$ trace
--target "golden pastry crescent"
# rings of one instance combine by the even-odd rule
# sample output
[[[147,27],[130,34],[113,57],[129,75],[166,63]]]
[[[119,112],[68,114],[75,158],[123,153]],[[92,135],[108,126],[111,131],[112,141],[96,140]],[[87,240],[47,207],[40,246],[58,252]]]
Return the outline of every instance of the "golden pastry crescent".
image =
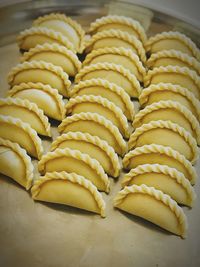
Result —
[[[35,182],[31,190],[33,199],[36,200],[55,203],[63,204],[75,207],[93,212],[99,214],[103,217],[105,217],[105,203],[101,195],[93,184],[82,176],[75,173],[59,172],[53,172],[51,173],[47,173],[43,176],[39,177]]]
[[[47,172],[52,172],[56,171],[58,172],[65,171],[70,173],[74,172],[80,175],[82,175],[93,183],[98,189],[102,191],[109,192],[109,187],[110,183],[107,176],[102,167],[98,161],[92,158],[87,154],[81,153],[80,151],[67,148],[59,149],[59,148],[52,152],[49,152],[42,157],[38,164],[38,168],[39,172],[43,174]]]
[[[61,133],[65,133],[70,131],[75,132],[79,131],[88,133],[92,135],[97,136],[108,143],[108,144],[114,148],[115,152],[116,152],[120,155],[124,154],[126,150],[126,143],[123,139],[123,138],[118,129],[113,123],[106,119],[102,116],[94,113],[86,112],[88,113],[83,113],[75,114],[69,117],[65,118],[62,122],[58,127],[58,131]]]
[[[70,92],[70,96],[72,97],[84,95],[92,95],[101,96],[107,99],[112,102],[121,109],[123,113],[124,113],[128,120],[132,120],[135,114],[134,106],[130,99],[129,95],[126,93],[124,89],[120,87],[113,83],[111,83],[106,80],[98,78],[89,80],[83,81],[81,81],[73,87],[73,88]]]
[[[92,50],[90,54],[87,55],[83,63],[83,66],[94,64],[107,62],[121,65],[125,68],[127,68],[131,73],[135,75],[138,80],[142,82],[144,77],[146,74],[146,70],[143,65],[138,56],[129,49],[128,49],[121,47],[104,47],[106,48],[101,48],[96,50]]]
[[[44,115],[43,110],[39,109],[37,105],[27,100],[23,100],[19,98],[13,98],[7,97],[9,98],[0,98],[0,114],[3,115],[10,116],[21,119],[24,122],[30,124],[31,127],[39,134],[46,136],[51,136],[50,125],[48,121],[48,118]]]
[[[147,186],[153,187],[156,189],[160,190],[164,193],[167,194],[174,199],[177,203],[191,207],[193,206],[194,200],[196,196],[192,186],[182,173],[173,168],[171,168],[165,165],[153,164],[143,164],[145,165],[140,165],[126,174],[124,176],[121,183],[123,188],[124,186],[137,185],[139,186],[143,184]]]
[[[149,221],[177,235],[179,235],[183,238],[185,238],[187,227],[187,219],[182,209],[171,197],[159,190],[157,190],[152,187],[148,187],[144,184],[140,186],[134,185],[126,187],[117,194],[114,200],[114,206],[120,209]]]
[[[78,58],[76,54],[75,54],[70,50],[63,46],[62,46],[55,43],[52,44],[46,43],[42,45],[38,45],[33,48],[32,48],[27,52],[25,52],[21,58],[21,63],[25,62],[26,61],[43,61],[51,63],[55,65],[56,66],[60,66],[68,75],[74,77],[81,68],[81,63]]]
[[[189,180],[192,185],[194,185],[197,179],[197,174],[195,169],[189,161],[181,154],[177,151],[169,147],[164,146],[155,144],[151,144],[135,148],[135,149],[128,152],[124,157],[122,162],[124,168],[129,170],[143,164],[155,164],[157,163],[161,165],[166,165],[170,167],[175,169],[184,174],[185,177]]]
[[[31,128],[29,124],[23,122],[19,119],[8,116],[0,115],[0,127],[1,129],[0,134],[0,138],[8,139],[9,140],[13,142],[17,143],[23,148],[32,156],[39,159],[41,158],[43,151],[42,143],[35,130]]]
[[[42,61],[34,61],[30,62],[25,62],[21,64],[19,64],[11,70],[9,74],[8,75],[8,82],[10,86],[19,85],[20,83],[35,82],[41,82],[41,83],[50,85],[52,87],[57,89],[59,93],[63,95],[64,96],[68,96],[68,88],[70,87],[71,83],[68,77],[67,73],[64,72],[61,67],[56,66],[50,63],[49,63]]]
[[[69,132],[67,133],[62,135],[56,138],[56,140],[52,143],[51,147],[51,151],[53,151],[58,148],[62,149],[67,147],[68,148],[78,150],[83,153],[87,154],[92,158],[96,159],[101,165],[108,174],[114,177],[118,177],[120,172],[120,167],[119,160],[117,155],[112,147],[108,145],[109,144],[96,136],[93,136],[87,133],[75,132]]]
[[[66,110],[66,114],[77,114],[83,112],[87,112],[96,113],[103,116],[107,119],[109,120],[117,127],[124,137],[129,138],[130,134],[129,127],[127,119],[123,113],[120,108],[119,108],[114,104],[110,101],[100,96],[87,95],[83,95],[81,96],[77,96],[73,98],[72,98],[67,102],[65,106]]]
[[[29,101],[34,103],[41,109],[42,109],[45,115],[56,120],[60,120],[64,119],[65,115],[65,111],[64,104],[62,97],[58,92],[57,89],[54,89],[48,85],[45,85],[41,83],[35,83],[29,82],[27,83],[22,83],[18,85],[15,85],[12,89],[8,91],[8,96],[29,100]]]
[[[27,190],[31,187],[33,178],[33,166],[30,158],[27,154],[25,150],[21,148],[18,144],[11,142],[11,141],[0,138],[0,173],[1,173],[9,177],[10,177],[22,186],[26,188]]]
[[[113,83],[121,87],[132,97],[138,97],[141,92],[141,89],[140,84],[136,78],[135,75],[131,74],[131,72],[120,65],[115,64],[111,63],[96,63],[98,64],[94,64],[87,66],[86,66],[80,70],[80,72],[76,75],[75,80],[76,83],[80,82],[80,80],[85,81],[85,80],[89,80],[95,78],[101,78]]]
[[[157,144],[170,147],[179,152],[183,155],[189,160],[193,163],[197,160],[198,156],[198,152],[196,140],[192,136],[188,131],[176,124],[169,121],[157,120],[159,121],[152,121],[148,124],[144,124],[140,127],[136,129],[134,133],[131,136],[128,143],[130,150],[134,147],[140,147],[147,144]]]
[[[200,100],[200,77],[195,73],[197,72],[193,71],[186,67],[173,66],[161,67],[155,68],[153,70],[149,70],[146,77],[144,79],[145,88],[151,84],[157,84],[161,82],[166,83],[171,83],[175,85],[179,85],[188,89],[189,90]]]

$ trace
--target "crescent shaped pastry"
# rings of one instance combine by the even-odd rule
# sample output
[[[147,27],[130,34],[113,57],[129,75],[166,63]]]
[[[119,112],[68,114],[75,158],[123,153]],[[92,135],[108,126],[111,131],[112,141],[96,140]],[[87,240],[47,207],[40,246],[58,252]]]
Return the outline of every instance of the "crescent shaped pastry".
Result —
[[[54,43],[64,46],[75,53],[76,52],[72,43],[62,34],[56,31],[47,28],[41,27],[33,27],[20,32],[20,33],[17,38],[18,45],[20,49],[26,51],[40,44],[41,45],[47,43],[53,44]]]
[[[21,63],[25,62],[26,61],[43,61],[51,63],[55,65],[55,66],[59,66],[70,76],[75,76],[77,72],[81,69],[81,63],[78,58],[76,54],[75,54],[70,50],[63,46],[59,45],[55,43],[53,44],[46,43],[42,45],[37,45],[36,47],[32,48],[27,52],[25,52],[21,58]]]
[[[84,95],[92,95],[101,96],[107,99],[112,102],[121,109],[123,113],[124,113],[128,120],[132,120],[135,114],[134,106],[130,99],[129,95],[126,93],[124,89],[120,87],[113,83],[108,82],[108,81],[103,79],[97,78],[98,79],[94,79],[83,81],[81,81],[73,87],[73,88],[70,92],[70,96],[72,97]]]
[[[120,167],[119,160],[117,155],[112,147],[108,145],[109,144],[96,136],[93,136],[87,133],[75,132],[69,132],[67,133],[62,135],[56,138],[56,140],[52,143],[51,147],[51,151],[53,151],[58,148],[63,149],[67,147],[68,148],[78,150],[83,153],[87,154],[92,158],[96,159],[101,165],[108,174],[114,177],[118,177],[120,172]]]
[[[9,140],[13,142],[17,143],[23,148],[32,156],[39,159],[41,158],[43,151],[42,143],[35,130],[31,128],[29,124],[23,122],[19,119],[8,116],[0,115],[0,138],[8,139]]]
[[[118,129],[113,123],[106,119],[102,116],[98,114],[87,112],[88,113],[83,113],[75,114],[69,117],[65,118],[62,122],[58,127],[58,131],[61,133],[66,133],[70,131],[75,132],[79,131],[88,133],[92,135],[97,136],[108,143],[108,144],[114,148],[115,152],[116,152],[120,155],[124,154],[126,150],[126,143],[123,139],[123,138]]]
[[[83,51],[84,45],[84,39],[85,33],[80,24],[79,24],[74,20],[73,20],[69,17],[68,17],[63,14],[56,13],[52,13],[38,18],[33,22],[33,27],[43,27],[54,30],[61,33],[72,43],[75,50],[75,51],[80,53]]]
[[[196,98],[193,93],[192,93],[187,89],[178,85],[174,85],[170,83],[161,83],[157,84],[153,84],[143,90],[139,97],[139,101],[142,106],[146,106],[159,101],[164,100],[172,100],[178,102],[190,110],[196,118],[200,121],[200,103]]]
[[[198,156],[198,152],[196,140],[192,136],[188,131],[176,124],[169,121],[157,120],[159,121],[152,121],[148,124],[144,124],[140,127],[135,130],[135,131],[131,136],[128,143],[130,150],[134,147],[140,147],[147,144],[157,144],[170,147],[177,151],[183,155],[189,160],[193,163],[197,160]]]
[[[60,120],[64,119],[65,115],[65,112],[64,103],[61,96],[56,89],[54,89],[48,85],[45,85],[41,83],[35,83],[29,82],[27,83],[22,83],[13,87],[12,89],[8,91],[8,96],[24,99],[26,99],[36,104],[39,108],[43,110],[44,114],[48,115],[47,116],[56,120]]]
[[[156,189],[160,190],[164,193],[167,194],[174,199],[177,203],[192,207],[196,196],[192,186],[182,173],[176,170],[165,165],[153,164],[143,164],[145,165],[140,165],[134,169],[131,169],[130,173],[125,174],[122,180],[122,187],[132,185],[137,185],[139,186],[143,184],[147,186],[153,187]]]
[[[166,66],[170,65],[174,66],[187,67],[192,70],[197,72],[196,73],[199,75],[200,75],[200,62],[193,57],[189,56],[189,55],[176,50],[172,50],[174,49],[170,50],[163,50],[153,54],[151,56],[147,61],[146,63],[147,67],[152,69],[153,68],[162,66]]]
[[[167,100],[169,101],[159,101],[147,106],[142,110],[141,110],[137,113],[133,122],[134,129],[135,128],[139,127],[143,124],[150,123],[148,122],[160,120],[166,121],[170,121],[177,124],[182,127],[186,130],[190,132],[193,137],[197,140],[197,144],[200,144],[200,126],[198,121],[194,115],[187,108],[175,101]]]
[[[135,75],[131,74],[131,72],[120,65],[115,64],[111,63],[96,63],[98,64],[94,64],[87,66],[86,66],[80,70],[80,72],[76,75],[75,80],[76,83],[80,82],[80,80],[85,81],[85,80],[89,80],[95,78],[101,78],[113,83],[121,87],[132,97],[138,97],[141,91],[140,83],[138,81],[135,76]]]
[[[145,47],[147,52],[154,53],[164,50],[170,50],[175,48],[177,50],[187,54],[194,57],[199,61],[200,61],[200,51],[192,40],[183,34],[182,33],[169,31],[170,32],[164,32],[157,34],[154,36],[149,38],[149,39],[146,43]]]
[[[11,141],[0,138],[0,173],[1,173],[9,177],[10,177],[22,186],[26,188],[27,190],[31,187],[33,178],[33,165],[32,165],[30,157],[27,155],[25,150],[21,148],[18,144],[10,142]]]
[[[188,89],[189,90],[200,100],[200,77],[193,71],[186,67],[171,66],[163,67],[162,66],[158,68],[154,68],[153,70],[149,70],[146,77],[144,79],[145,88],[151,84],[157,84],[161,82],[166,83],[171,83],[175,85],[179,85]]]
[[[82,175],[87,179],[91,181],[98,189],[102,191],[109,192],[109,185],[110,183],[107,176],[99,162],[88,155],[80,152],[80,151],[67,148],[63,149],[57,149],[53,152],[49,152],[42,157],[38,164],[38,168],[39,172],[43,174],[47,172],[52,172],[56,171],[58,172],[65,171],[70,173],[73,172],[77,174]]]
[[[0,115],[12,116],[13,117],[21,119],[24,122],[30,124],[31,127],[38,133],[45,136],[51,136],[50,125],[48,121],[48,118],[46,117],[41,109],[39,109],[37,105],[27,100],[23,100],[19,98],[13,98],[7,97],[9,98],[0,98]]]
[[[70,99],[65,106],[66,110],[66,114],[77,114],[82,112],[86,112],[97,113],[100,115],[104,116],[105,118],[109,120],[117,127],[124,137],[129,138],[130,134],[129,127],[127,119],[123,113],[120,108],[119,108],[114,104],[105,98],[104,98],[100,96],[87,95],[83,95],[81,96],[77,96],[73,98],[70,98]]]
[[[30,62],[25,62],[21,64],[19,64],[11,70],[9,74],[8,75],[8,82],[10,86],[19,85],[20,83],[35,82],[35,83],[39,82],[50,85],[52,87],[57,89],[59,93],[63,95],[64,96],[68,96],[68,88],[70,87],[71,83],[68,77],[67,73],[64,72],[61,67],[56,66],[50,63],[49,63],[42,61],[34,61]]]
[[[134,185],[126,187],[117,194],[114,200],[114,206],[120,209],[149,221],[177,235],[179,235],[183,238],[185,238],[187,227],[187,219],[183,211],[171,197],[159,190],[157,190],[152,187],[148,187],[144,184],[140,186]]]
[[[135,148],[134,150],[128,152],[124,157],[122,162],[124,168],[129,170],[135,168],[140,165],[147,164],[155,164],[157,163],[161,165],[166,165],[177,170],[178,171],[184,174],[185,177],[189,180],[192,185],[194,185],[197,179],[197,174],[194,167],[192,165],[184,156],[177,151],[173,149],[170,147],[163,146],[161,145],[151,144]]]
[[[110,29],[112,30],[108,30],[100,32],[99,32],[92,36],[90,40],[86,43],[86,53],[91,52],[89,51],[100,49],[98,48],[111,47],[123,47],[131,50],[139,56],[140,60],[144,63],[146,62],[146,56],[144,48],[141,42],[134,36],[120,30],[114,30]]]
[[[129,49],[128,49],[121,47],[104,47],[106,48],[101,48],[96,50],[92,50],[91,53],[87,55],[83,63],[84,66],[92,64],[102,63],[106,62],[110,63],[119,64],[130,71],[133,75],[134,74],[139,81],[143,81],[144,76],[146,75],[146,71],[138,56]]]
[[[57,172],[51,172],[53,173],[48,173],[44,176],[39,177],[35,182],[31,190],[33,199],[36,200],[55,203],[67,205],[86,210],[99,214],[103,217],[105,217],[105,203],[101,195],[93,184],[82,176],[75,174],[77,173]]]

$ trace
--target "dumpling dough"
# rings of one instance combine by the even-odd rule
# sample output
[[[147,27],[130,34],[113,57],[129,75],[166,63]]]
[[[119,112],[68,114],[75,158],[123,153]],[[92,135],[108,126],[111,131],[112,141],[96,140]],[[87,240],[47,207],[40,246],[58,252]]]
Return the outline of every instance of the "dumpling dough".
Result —
[[[171,197],[159,190],[157,190],[152,187],[148,187],[144,184],[140,186],[134,185],[125,188],[117,194],[114,200],[114,206],[118,208],[127,212],[145,219],[177,235],[179,235],[183,238],[185,238],[187,227],[187,219],[181,207],[179,207],[175,201]]]
[[[27,190],[31,187],[33,178],[33,166],[31,162],[31,158],[27,155],[26,151],[19,146],[18,144],[10,142],[11,141],[0,138],[0,173],[1,173],[9,177],[10,177],[22,186],[26,188]]]
[[[99,214],[103,217],[105,217],[105,203],[101,195],[93,184],[82,176],[78,175],[74,173],[60,172],[52,172],[40,177],[35,181],[31,191],[33,199],[48,202],[63,204],[75,207],[93,212]]]

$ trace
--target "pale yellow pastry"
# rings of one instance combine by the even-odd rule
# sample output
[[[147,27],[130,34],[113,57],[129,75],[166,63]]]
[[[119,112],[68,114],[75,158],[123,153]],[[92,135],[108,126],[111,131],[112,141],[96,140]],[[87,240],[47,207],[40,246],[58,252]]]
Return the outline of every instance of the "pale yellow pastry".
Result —
[[[21,58],[21,64],[25,61],[43,61],[51,63],[55,65],[55,66],[59,66],[70,76],[75,76],[77,72],[81,69],[81,63],[78,58],[77,55],[70,50],[65,47],[55,43],[52,44],[46,43],[42,45],[37,45],[36,47],[32,48],[27,52],[25,52]]]
[[[59,93],[63,95],[64,96],[68,96],[68,90],[71,84],[70,80],[68,78],[68,74],[63,71],[61,67],[56,66],[51,63],[49,63],[42,61],[33,61],[31,62],[25,62],[21,64],[19,64],[15,67],[12,69],[8,75],[8,83],[9,83],[11,87],[15,85],[18,85],[22,83],[33,82],[35,83],[40,82],[44,84],[50,85],[52,87],[57,89]]]
[[[186,88],[192,92],[195,96],[197,98],[200,100],[200,77],[195,73],[197,72],[193,71],[186,67],[173,66],[161,67],[163,66],[156,68],[152,69],[154,70],[149,70],[144,80],[144,83],[145,87],[146,87],[152,84],[165,83],[171,83],[175,85],[179,85]]]
[[[134,36],[120,30],[116,30],[110,29],[111,30],[107,30],[100,32],[97,33],[91,37],[86,44],[86,50],[85,48],[86,53],[91,52],[89,51],[100,49],[98,48],[111,47],[121,47],[126,48],[131,50],[139,56],[140,60],[144,63],[146,62],[146,57],[145,50],[141,42]]]
[[[90,54],[87,55],[83,63],[83,66],[92,64],[108,62],[109,63],[113,63],[121,65],[135,75],[136,77],[139,81],[143,81],[143,79],[146,74],[146,70],[143,65],[138,56],[133,52],[129,49],[128,49],[121,47],[104,47],[106,48],[101,48],[96,50],[92,50]]]
[[[150,123],[144,124],[140,127],[136,129],[134,133],[131,136],[128,143],[130,150],[134,147],[140,147],[147,144],[157,144],[170,147],[179,152],[183,155],[189,160],[193,163],[197,160],[198,156],[198,152],[196,140],[192,136],[188,131],[176,124],[169,121],[158,120],[156,121],[151,121]]]
[[[139,101],[142,106],[146,106],[159,101],[164,100],[172,100],[178,102],[183,105],[191,111],[196,118],[200,121],[200,103],[196,98],[192,92],[191,92],[187,89],[178,85],[174,85],[170,83],[160,83],[158,84],[153,84],[143,90],[139,97]]]
[[[191,133],[192,136],[197,140],[197,144],[200,144],[200,126],[198,121],[191,111],[190,111],[184,106],[175,101],[169,100],[165,101],[159,101],[147,106],[136,114],[133,124],[134,128],[140,127],[143,123],[144,124],[148,123],[152,121],[163,120],[170,121],[179,125]]]
[[[62,122],[58,127],[58,131],[61,133],[66,133],[70,131],[75,132],[79,131],[85,133],[85,132],[95,136],[97,136],[103,140],[107,141],[108,144],[114,148],[115,152],[116,152],[120,155],[124,154],[126,150],[126,143],[123,139],[123,138],[118,129],[113,123],[106,119],[102,116],[98,114],[87,112],[83,113],[75,114],[69,117],[65,118]]]
[[[93,64],[82,68],[75,78],[75,82],[77,83],[81,81],[89,80],[95,78],[99,78],[104,79],[117,85],[121,87],[132,97],[138,97],[141,92],[141,89],[140,84],[136,77],[127,69],[126,69],[120,65],[119,65],[112,63],[96,63],[98,64]]]
[[[93,136],[87,133],[75,132],[69,132],[67,133],[62,135],[56,138],[56,140],[52,143],[51,147],[51,151],[53,151],[58,148],[62,149],[64,148],[68,148],[78,150],[82,152],[83,153],[87,154],[92,158],[96,159],[101,165],[108,174],[114,177],[118,177],[119,176],[120,168],[119,160],[117,155],[112,147],[108,145],[109,144],[96,136]]]
[[[187,220],[182,208],[178,206],[176,202],[169,196],[161,191],[156,189],[152,187],[149,187],[143,184],[142,186],[133,185],[125,188],[116,194],[114,201],[114,206],[120,209],[149,221],[177,235],[179,235],[184,239],[186,234],[187,228]]]
[[[48,121],[48,118],[46,117],[41,109],[39,109],[37,105],[27,100],[23,100],[19,98],[13,98],[9,97],[7,98],[0,98],[0,115],[12,116],[13,117],[21,119],[24,122],[30,124],[31,127],[39,134],[46,136],[51,136],[50,125]]]
[[[175,49],[182,52],[194,57],[198,60],[200,61],[200,51],[192,40],[183,34],[182,33],[169,31],[170,32],[163,32],[149,38],[149,39],[146,43],[145,47],[147,52],[154,53],[164,50],[168,50]]]
[[[173,168],[171,168],[165,165],[153,164],[143,164],[145,165],[140,165],[126,174],[124,176],[121,183],[122,187],[132,185],[137,185],[139,186],[143,184],[154,187],[156,189],[160,190],[164,193],[172,197],[177,203],[192,207],[196,196],[192,186],[182,173]]]
[[[81,81],[73,87],[73,88],[70,92],[70,96],[72,97],[84,95],[90,95],[101,96],[107,99],[112,102],[121,109],[123,113],[124,113],[128,120],[132,120],[134,116],[135,112],[133,103],[131,101],[129,96],[125,91],[124,89],[120,87],[113,83],[111,83],[106,80],[98,78],[89,80],[83,81]]]
[[[0,115],[0,138],[8,139],[9,140],[18,144],[27,151],[27,153],[36,158],[40,159],[42,155],[43,151],[42,143],[35,130],[31,128],[32,127],[28,124],[23,122],[19,119],[8,116]]]
[[[172,168],[174,168],[180,172],[183,173],[185,177],[189,180],[192,185],[196,182],[197,178],[197,174],[195,169],[189,161],[181,154],[177,151],[169,147],[164,146],[155,144],[151,144],[135,148],[135,149],[128,152],[124,157],[122,162],[124,168],[129,170],[143,164],[155,164],[157,163],[161,165],[166,165]]]
[[[27,190],[31,187],[33,178],[33,166],[30,158],[27,154],[25,150],[21,148],[18,144],[2,138],[0,138],[0,173],[1,173],[9,177],[10,177],[22,186],[26,188]]]
[[[87,154],[82,153],[78,150],[68,149],[70,148],[59,149],[59,148],[52,152],[49,152],[42,157],[38,164],[38,169],[40,173],[44,174],[47,172],[52,172],[56,171],[58,172],[65,171],[70,173],[73,172],[77,174],[81,175],[92,182],[98,189],[102,191],[109,192],[109,185],[110,183],[107,176],[102,167],[98,161],[92,158]]]
[[[109,120],[117,127],[124,137],[129,138],[130,134],[128,122],[126,117],[123,113],[120,108],[119,108],[113,103],[105,98],[104,98],[100,96],[87,95],[83,95],[81,96],[77,96],[73,98],[70,98],[70,99],[65,106],[66,110],[66,114],[77,114],[82,112],[86,112],[97,113],[100,115],[104,116],[105,118]]]
[[[61,33],[72,43],[75,50],[75,51],[80,53],[83,51],[84,45],[84,39],[85,33],[80,24],[79,24],[74,20],[64,14],[54,13],[49,14],[38,18],[33,22],[33,27],[43,27],[54,30]]]
[[[15,98],[27,99],[31,102],[35,103],[39,108],[43,110],[44,114],[51,118],[58,120],[60,120],[64,119],[65,115],[65,111],[64,104],[62,97],[58,92],[56,89],[54,89],[48,85],[45,85],[41,83],[35,83],[29,82],[27,83],[22,83],[18,85],[15,85],[12,89],[8,91],[8,96]]]
[[[43,176],[39,177],[35,182],[31,190],[33,199],[36,200],[55,203],[67,205],[78,208],[90,211],[99,214],[103,217],[105,217],[105,203],[101,195],[93,184],[82,176],[75,173],[59,172],[53,172],[51,173],[47,173]]]

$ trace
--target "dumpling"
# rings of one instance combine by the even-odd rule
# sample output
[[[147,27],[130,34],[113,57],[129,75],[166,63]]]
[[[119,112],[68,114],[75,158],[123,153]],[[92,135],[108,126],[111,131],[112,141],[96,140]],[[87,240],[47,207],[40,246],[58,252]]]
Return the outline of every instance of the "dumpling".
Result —
[[[51,173],[47,173],[43,176],[39,177],[35,182],[31,190],[33,199],[36,200],[55,203],[63,204],[75,207],[93,212],[99,214],[103,217],[105,217],[105,203],[101,195],[93,184],[82,176],[75,174],[77,173],[57,172],[53,172]]]
[[[1,138],[0,139],[0,173],[1,173],[9,177],[10,177],[22,186],[26,188],[27,190],[31,187],[33,178],[33,166],[31,162],[31,158],[27,155],[26,151],[23,149],[17,144],[5,139]]]
[[[117,194],[114,200],[114,206],[118,208],[127,212],[145,219],[167,230],[168,231],[185,238],[187,227],[187,219],[183,211],[171,197],[161,191],[156,189],[152,187],[148,187],[144,184],[140,186],[134,185],[125,188],[119,192]]]

